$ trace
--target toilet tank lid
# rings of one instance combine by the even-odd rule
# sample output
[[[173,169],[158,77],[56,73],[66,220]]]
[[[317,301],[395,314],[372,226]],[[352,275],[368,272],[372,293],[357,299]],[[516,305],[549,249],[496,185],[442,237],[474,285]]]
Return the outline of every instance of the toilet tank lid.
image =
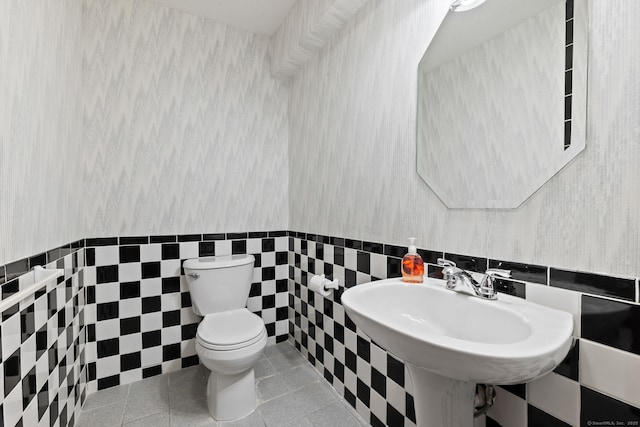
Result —
[[[206,257],[190,259],[184,261],[183,268],[193,270],[199,270],[225,268],[239,266],[253,263],[255,259],[253,255],[249,254],[240,254],[236,255],[230,255]]]

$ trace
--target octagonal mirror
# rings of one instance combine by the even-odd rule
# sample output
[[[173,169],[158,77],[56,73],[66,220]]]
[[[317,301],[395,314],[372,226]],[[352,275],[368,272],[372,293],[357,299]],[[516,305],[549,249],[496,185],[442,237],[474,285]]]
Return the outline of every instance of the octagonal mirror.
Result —
[[[585,148],[587,88],[587,0],[489,0],[483,1],[455,0],[426,50],[418,68],[417,125],[417,172],[448,208],[467,209],[513,209],[521,205]]]

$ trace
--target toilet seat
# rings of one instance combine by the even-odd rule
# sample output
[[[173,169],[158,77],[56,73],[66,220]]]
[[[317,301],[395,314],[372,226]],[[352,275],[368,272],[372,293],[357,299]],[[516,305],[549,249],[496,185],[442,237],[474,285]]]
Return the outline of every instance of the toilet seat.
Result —
[[[210,350],[223,351],[234,350],[246,347],[261,341],[266,334],[266,328],[261,318],[245,308],[206,315],[198,327],[197,331],[196,342],[202,347]]]

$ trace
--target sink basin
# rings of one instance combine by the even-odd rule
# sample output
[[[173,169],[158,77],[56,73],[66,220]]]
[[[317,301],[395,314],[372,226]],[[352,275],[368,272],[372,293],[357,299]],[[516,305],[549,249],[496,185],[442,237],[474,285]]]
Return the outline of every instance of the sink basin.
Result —
[[[424,284],[407,284],[397,278],[363,284],[347,289],[341,297],[346,312],[360,329],[379,345],[406,362],[413,382],[416,401],[416,414],[418,425],[462,426],[473,425],[473,398],[476,383],[497,384],[514,384],[530,381],[551,371],[563,360],[572,345],[573,321],[571,314],[535,304],[516,297],[500,294],[498,300],[490,301],[445,289],[445,281],[425,278]],[[433,407],[423,414],[423,409]]]

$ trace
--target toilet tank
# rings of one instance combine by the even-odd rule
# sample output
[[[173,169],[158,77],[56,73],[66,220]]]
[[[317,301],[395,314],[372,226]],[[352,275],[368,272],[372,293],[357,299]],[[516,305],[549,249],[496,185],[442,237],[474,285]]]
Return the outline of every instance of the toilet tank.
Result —
[[[184,260],[183,266],[188,286],[191,296],[193,310],[199,316],[246,307],[252,281],[254,261],[253,255],[247,254],[233,255],[207,257]]]

